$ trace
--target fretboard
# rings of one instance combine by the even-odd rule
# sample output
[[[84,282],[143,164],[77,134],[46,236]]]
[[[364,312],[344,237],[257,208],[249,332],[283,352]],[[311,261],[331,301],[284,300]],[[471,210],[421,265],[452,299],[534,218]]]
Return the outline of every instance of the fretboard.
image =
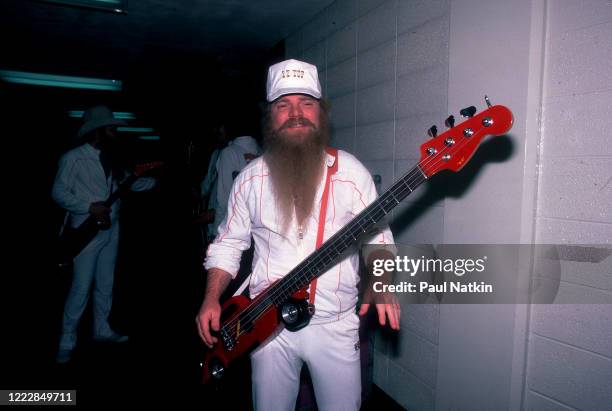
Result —
[[[278,305],[287,300],[292,294],[305,287],[314,279],[320,276],[332,267],[344,252],[368,232],[405,198],[427,179],[427,178],[418,165],[397,181],[376,200],[368,206],[306,258],[285,276],[264,292],[257,300],[257,305],[267,306],[271,304]]]
[[[114,202],[115,203],[125,191],[127,191],[139,176],[135,174],[132,174],[126,177],[118,184],[118,188],[105,200],[105,205],[110,208]]]

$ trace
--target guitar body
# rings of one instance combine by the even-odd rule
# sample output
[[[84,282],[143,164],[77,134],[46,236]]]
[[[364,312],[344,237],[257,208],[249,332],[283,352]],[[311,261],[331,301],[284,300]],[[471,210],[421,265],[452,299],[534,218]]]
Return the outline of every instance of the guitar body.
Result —
[[[222,337],[218,336],[219,341],[212,349],[207,351],[203,363],[203,382],[208,383],[222,378],[225,371],[231,362],[242,355],[251,352],[264,342],[276,331],[279,326],[279,322],[278,311],[273,304],[255,321],[254,325],[243,329],[240,320],[234,325],[233,330],[239,336],[234,343],[233,348],[227,350]],[[251,306],[257,299],[251,300],[247,297],[241,295],[231,298],[223,304],[222,308],[221,323],[228,323],[234,318]]]
[[[90,216],[77,228],[65,227],[63,232],[58,241],[58,262],[59,266],[63,266],[71,264],[74,258],[90,243],[100,230],[108,229],[111,225],[99,223],[94,217]]]

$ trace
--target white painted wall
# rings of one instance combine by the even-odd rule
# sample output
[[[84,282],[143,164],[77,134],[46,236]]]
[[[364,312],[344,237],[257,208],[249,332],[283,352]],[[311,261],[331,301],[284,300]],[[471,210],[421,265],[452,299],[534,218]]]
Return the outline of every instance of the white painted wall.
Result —
[[[609,145],[612,116],[612,2],[604,0],[338,0],[286,40],[286,57],[304,59],[318,65],[324,93],[332,104],[333,144],[357,155],[373,173],[382,176],[382,190],[416,163],[418,147],[426,138],[426,128],[435,123],[441,131],[445,117],[469,105],[484,109],[483,94],[513,110],[516,123],[508,136],[480,150],[472,161],[474,167],[454,176],[440,176],[406,200],[394,213],[393,228],[397,243],[523,243],[610,244],[612,240],[612,150]],[[612,305],[530,306],[525,305],[467,306],[410,305],[403,310],[401,336],[394,342],[377,335],[374,381],[407,409],[609,409],[612,402]],[[609,298],[612,287],[612,271],[601,273],[601,268],[565,263],[561,287],[588,287],[587,292]],[[519,267],[525,261],[511,261]]]
[[[546,2],[545,63],[543,72],[542,137],[540,150],[536,226],[536,241],[540,243],[585,244],[612,244],[612,238],[612,68],[612,2],[604,0],[550,0]],[[610,410],[612,406],[612,305],[534,305],[531,309],[525,398],[526,406],[533,409],[573,409]],[[562,261],[561,290],[588,295],[589,302],[601,297],[609,299],[612,291],[612,257],[601,264]]]

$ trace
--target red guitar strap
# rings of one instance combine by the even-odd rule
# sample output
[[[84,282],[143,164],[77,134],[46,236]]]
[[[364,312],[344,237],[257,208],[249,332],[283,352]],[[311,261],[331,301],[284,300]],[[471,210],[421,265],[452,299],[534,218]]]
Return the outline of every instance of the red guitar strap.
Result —
[[[320,247],[323,242],[325,223],[331,177],[331,176],[337,172],[338,168],[338,150],[331,147],[326,147],[326,153],[331,155],[334,157],[334,161],[332,165],[327,167],[326,178],[324,190],[322,195],[320,212],[319,215],[319,220],[316,242],[316,250]],[[316,290],[317,280],[316,278],[310,283],[309,296],[309,300],[310,304],[314,304]]]

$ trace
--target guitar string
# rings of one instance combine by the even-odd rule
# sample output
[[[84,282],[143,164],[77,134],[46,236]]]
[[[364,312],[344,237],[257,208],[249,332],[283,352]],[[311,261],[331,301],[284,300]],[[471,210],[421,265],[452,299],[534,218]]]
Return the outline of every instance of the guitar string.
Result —
[[[367,231],[358,223],[368,217],[372,218],[372,211],[376,219],[382,218],[387,212],[384,206],[388,204],[389,196],[393,197],[397,203],[392,206],[389,211],[396,206],[399,202],[392,193],[401,187],[401,193],[394,193],[402,199],[407,187],[409,191],[409,195],[418,185],[413,188],[404,180],[418,176],[425,179],[421,183],[425,181],[427,177],[423,175],[423,167],[432,166],[425,163],[442,162],[438,161],[443,153],[453,146],[446,146],[443,150],[433,156],[426,159],[427,161],[420,162],[403,177],[399,180],[377,200],[365,209],[354,219],[355,223],[351,225],[350,223],[344,228],[340,230],[329,239],[327,243],[332,244],[336,242],[335,236],[339,240],[347,234],[355,239]],[[308,258],[296,267],[298,269],[293,276],[296,280],[292,279],[290,283],[286,284],[281,283],[269,291],[270,294],[257,303],[255,307],[247,308],[247,312],[243,312],[241,317],[239,313],[224,326],[230,328],[233,339],[236,338],[248,331],[249,325],[245,327],[241,327],[243,331],[234,336],[234,329],[233,325],[238,321],[246,322],[248,324],[255,321],[277,302],[277,294],[286,295],[288,290],[295,289],[297,284],[300,284],[297,289],[301,288],[304,278],[300,278],[303,276],[305,267],[298,267],[303,264]],[[319,261],[315,262],[316,258],[304,265],[312,265],[318,266],[322,261],[324,263],[323,268],[327,265],[331,264],[335,259],[330,257],[328,248],[332,245],[315,250]],[[257,313],[258,304],[260,307],[265,300],[267,300],[268,305],[264,305]],[[459,143],[456,148],[464,145],[472,139]],[[349,247],[344,244],[343,252]],[[357,228],[357,233],[353,233],[353,228]],[[383,205],[382,200],[386,197],[386,201]],[[383,216],[377,217],[382,212]],[[343,242],[349,240],[347,237]],[[371,228],[368,224],[366,228]],[[376,210],[377,206],[381,209]],[[376,224],[377,220],[372,222]],[[348,241],[352,244],[354,241]],[[337,250],[335,249],[336,253],[339,254]],[[309,280],[307,280],[306,285],[308,284]],[[411,182],[417,181],[413,179]],[[478,137],[476,135],[472,137]],[[341,232],[346,231],[346,233]]]
[[[303,267],[299,267],[293,279],[286,283],[281,285],[267,296],[267,300],[268,306],[264,305],[261,309],[258,309],[264,301],[257,302],[258,306],[251,308],[252,313],[243,313],[242,320],[248,322],[255,321],[268,311],[276,302],[278,294],[286,294],[288,289],[298,289],[307,284],[310,280],[303,278],[304,272],[309,272]],[[345,251],[348,247],[346,242],[352,243],[349,237],[356,238],[360,236],[364,230],[362,224],[356,223],[349,227],[336,238],[342,242],[340,252],[336,246],[330,246],[316,250],[318,257],[310,260],[308,265],[311,263],[316,266],[321,263],[326,264],[330,264],[334,259],[329,253],[334,251],[338,255]],[[356,221],[367,219],[368,217],[378,219],[382,217],[386,212],[382,203],[376,205],[381,208],[373,207],[361,216],[363,218],[357,218]],[[232,331],[232,337],[236,334],[233,330],[233,321],[227,324]],[[236,338],[248,331],[248,327],[244,332],[239,332]],[[330,239],[330,244],[336,243],[335,240]],[[234,322],[240,320],[236,317]]]
[[[303,274],[309,272],[299,265],[312,265],[317,266],[322,262],[324,267],[336,259],[330,257],[329,252],[330,245],[344,237],[342,243],[345,248],[339,253],[335,250],[337,254],[341,254],[359,237],[367,231],[358,222],[374,216],[380,220],[387,212],[384,206],[388,204],[391,196],[396,202],[390,210],[400,203],[395,196],[402,198],[407,188],[409,194],[428,178],[424,174],[424,168],[440,164],[444,161],[443,154],[453,147],[457,150],[477,137],[484,129],[469,138],[465,138],[462,143],[454,145],[447,145],[438,153],[420,162],[404,176],[398,180],[379,198],[359,213],[352,222],[337,232],[327,241],[328,245],[320,248],[312,252],[317,256],[312,260],[308,261],[308,257],[299,264],[295,273],[289,283],[282,283],[282,278],[277,286],[272,286],[268,295],[252,307],[248,307],[244,312],[238,313],[225,324],[221,329],[229,328],[232,338],[237,338],[247,332],[250,324],[260,318],[276,301],[280,295],[286,295],[288,290],[295,289],[295,285],[303,283]],[[236,336],[234,330],[239,320],[243,326]],[[418,181],[416,177],[425,179],[412,189],[409,184]],[[353,238],[347,247],[344,242],[349,239],[346,234]],[[258,309],[266,299],[268,304]],[[393,193],[400,187],[402,191]],[[382,199],[387,200],[383,206]],[[408,184],[407,179],[413,179]],[[356,227],[357,233],[352,232]],[[365,228],[372,228],[367,224]],[[382,212],[383,216],[377,217]],[[373,225],[379,221],[374,221]]]
[[[350,223],[332,236],[328,241],[328,245],[320,248],[314,251],[321,257],[310,260],[308,265],[310,264],[317,265],[323,261],[323,254],[330,248],[329,244],[334,242],[332,238],[336,237],[339,239],[347,234],[354,238],[361,235],[363,230],[362,226],[356,222],[363,220],[370,216],[371,212],[375,210],[375,203],[372,203],[372,207],[366,207],[359,215],[355,217],[353,224]],[[230,319],[223,327],[231,327],[232,330],[237,321],[246,322],[252,321],[250,313],[254,312],[255,319],[259,318],[267,309],[270,306],[265,306],[264,309],[257,312],[257,305],[248,309],[252,312],[243,312],[241,318],[238,319],[239,313]],[[276,291],[276,295],[272,294],[265,296],[261,301],[257,301],[257,304],[261,304],[264,299],[272,300],[274,301],[278,295],[284,293],[288,287],[288,289],[295,288],[295,285],[299,282],[292,279],[291,282],[282,284],[277,284],[278,289],[275,288],[268,291],[272,293]],[[298,269],[295,275],[296,279],[303,274],[305,267],[298,266],[292,270]],[[419,174],[418,170],[412,169],[407,174],[402,180],[406,178],[413,177],[410,173]],[[376,200],[378,201],[382,200],[384,196]],[[379,209],[376,214],[383,212]],[[355,228],[357,229],[357,233],[353,233]],[[299,264],[302,265],[308,258]],[[402,182],[399,179],[397,183]]]
[[[245,332],[248,332],[248,324],[245,331],[244,326],[243,328],[244,332],[243,333],[239,332],[237,336],[234,336],[233,325],[240,321],[246,322],[255,321],[268,311],[274,304],[269,304],[258,311],[257,306],[250,308],[250,311],[243,313],[241,318],[238,318],[238,316],[233,317],[224,327],[230,328],[232,331],[232,337],[238,337],[244,333]],[[384,194],[381,198],[377,199],[378,204],[373,203],[373,205],[369,211],[364,209],[365,213],[361,217],[363,218],[355,218],[356,221],[362,220],[366,218],[374,211],[375,218],[378,219],[378,214],[382,212],[383,215],[387,213],[381,201],[385,198]],[[340,238],[346,236],[346,234],[350,234],[351,237],[355,238],[363,234],[359,231],[363,231],[363,227],[359,223],[355,223],[351,226],[347,226],[345,230],[341,230],[334,235]],[[330,246],[316,250],[321,256],[318,262],[316,258],[310,261],[316,263],[313,265],[317,265],[321,262],[326,262],[320,260],[326,259],[330,261],[327,261],[327,265],[333,260],[328,256],[323,255],[330,252],[326,248],[333,248]],[[278,295],[280,293],[286,292],[285,287],[290,289],[295,288],[296,284],[300,283],[305,279],[301,278],[296,282],[295,280],[291,280],[291,282],[276,290]],[[402,180],[413,177],[412,173],[421,173],[415,166],[415,169],[411,170],[408,174],[400,180],[398,180],[397,185],[401,185]],[[276,296],[271,294],[272,295],[266,296],[260,301],[255,302],[260,305],[264,299],[272,300],[272,301],[276,300]],[[298,272],[301,271],[303,272],[298,275],[303,275],[304,267],[303,267],[295,273],[297,278]],[[398,189],[397,187],[394,187],[387,191],[390,192]],[[335,247],[334,248],[337,254],[342,254]],[[348,248],[346,244],[341,245],[345,247],[342,252]],[[350,239],[347,236],[343,243]],[[378,210],[376,210],[376,205],[381,208]],[[354,233],[355,228],[357,229],[358,233]],[[414,189],[409,187],[409,191]],[[346,231],[346,233],[341,233],[341,231]],[[335,241],[331,241],[328,243],[332,243]],[[404,185],[407,184],[404,180]],[[402,191],[406,190],[404,187]],[[422,175],[421,178],[425,178]],[[350,241],[351,244],[354,241]]]
[[[353,239],[360,237],[364,231],[364,227],[358,222],[370,218],[379,219],[387,213],[382,202],[377,204],[360,216],[353,225],[347,226],[344,232],[339,231],[336,239],[335,239],[329,238],[330,244],[334,244],[339,239],[342,243],[340,246],[341,251],[336,247],[331,245],[317,249],[316,252],[318,257],[311,259],[306,265],[312,265],[317,266],[322,263],[329,264],[335,259],[329,253],[334,252],[338,255],[345,251],[348,247],[346,242],[353,243]],[[266,296],[267,302],[276,303],[279,295],[286,294],[288,290],[301,288],[303,285],[307,285],[309,281],[302,276],[307,272],[306,267],[298,267],[293,278],[283,284],[279,284],[277,288],[270,290],[270,294]],[[247,312],[243,313],[240,320],[246,322],[255,321],[269,309],[273,304],[269,304],[258,311],[258,306],[251,308],[252,314]],[[233,334],[233,324],[239,320],[236,316],[233,321],[228,322],[227,326],[231,329]],[[263,303],[264,299],[256,303],[259,304]]]
[[[372,218],[372,211],[377,218],[383,218],[387,213],[381,200],[387,196],[385,205],[388,204],[389,196],[394,197],[397,203],[393,205],[389,211],[399,203],[393,194],[400,186],[402,188],[400,193],[395,193],[401,198],[404,194],[407,187],[409,191],[408,195],[418,187],[418,185],[413,188],[404,180],[418,176],[425,179],[421,183],[425,181],[427,177],[423,175],[423,167],[429,167],[433,163],[437,161],[436,165],[445,160],[440,160],[444,152],[453,147],[446,145],[443,150],[431,157],[429,157],[424,161],[420,162],[404,176],[400,179],[378,199],[373,203],[362,211],[354,220],[354,224],[351,223],[333,235],[326,243],[332,244],[343,237],[348,234],[355,239],[366,232],[358,222],[368,217]],[[249,324],[259,318],[275,304],[279,294],[286,295],[288,290],[295,289],[296,284],[300,284],[297,289],[301,288],[304,278],[297,278],[303,276],[305,267],[300,267],[308,258],[295,267],[298,269],[293,276],[296,280],[292,279],[289,284],[280,283],[269,291],[270,294],[258,302],[256,306],[247,308],[246,312],[239,313],[231,319],[222,328],[230,328],[232,337],[236,338],[248,331]],[[330,257],[329,253],[331,246],[326,246],[316,250],[312,253],[317,255],[319,261],[315,262],[316,258],[308,262],[305,266],[312,265],[317,266],[322,262],[324,263],[323,268],[327,265],[332,263],[335,259]],[[246,327],[241,327],[243,332],[239,332],[234,336],[234,324],[238,322],[247,323]],[[457,150],[474,138],[470,138],[461,143],[456,146]],[[266,299],[269,305],[265,305],[257,312],[258,305],[261,306]],[[357,234],[352,232],[354,228],[357,228]],[[343,244],[344,248],[343,252],[349,247]],[[476,138],[478,133],[471,137]],[[383,216],[377,217],[382,212]],[[376,210],[377,206],[381,209]],[[350,238],[346,238],[343,242],[347,240]],[[309,280],[307,280],[306,285],[308,284]],[[413,179],[411,182],[417,181]],[[374,224],[378,223],[374,220]],[[351,245],[354,242],[350,241]],[[346,233],[341,232],[346,231]]]

